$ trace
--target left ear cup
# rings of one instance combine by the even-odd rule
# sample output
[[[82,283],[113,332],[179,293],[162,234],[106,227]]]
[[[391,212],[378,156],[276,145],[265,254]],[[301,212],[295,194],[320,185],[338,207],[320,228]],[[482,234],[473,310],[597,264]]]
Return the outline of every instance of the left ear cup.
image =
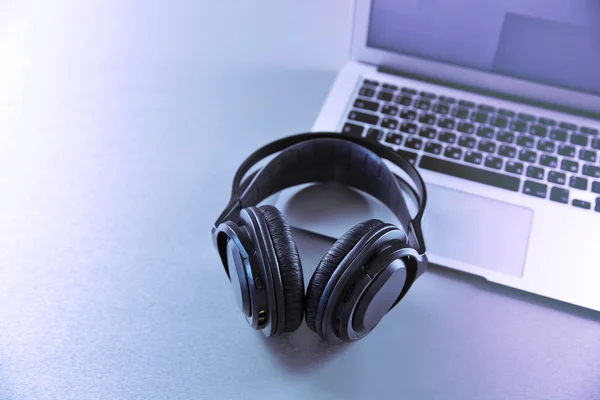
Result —
[[[306,300],[306,321],[308,326],[313,332],[317,332],[316,325],[316,319],[317,311],[321,297],[332,275],[339,265],[348,254],[365,235],[384,224],[381,220],[372,219],[360,223],[354,226],[338,239],[320,262],[311,278],[307,289]]]
[[[281,275],[284,295],[285,319],[284,332],[292,332],[298,329],[302,323],[304,312],[304,280],[300,257],[290,228],[284,218],[283,214],[275,207],[268,205],[263,205],[258,208],[265,220],[275,251]]]

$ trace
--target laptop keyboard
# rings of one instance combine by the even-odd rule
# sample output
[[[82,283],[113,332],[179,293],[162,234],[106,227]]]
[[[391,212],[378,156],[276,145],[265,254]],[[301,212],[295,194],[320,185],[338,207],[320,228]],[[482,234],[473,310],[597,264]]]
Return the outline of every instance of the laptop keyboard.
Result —
[[[600,164],[597,153],[600,148],[600,137],[598,129],[543,117],[464,100],[371,80],[364,80],[357,90],[342,130],[344,134],[363,137],[393,148],[410,162],[421,168],[564,204],[600,212]],[[583,191],[592,194],[582,196]]]

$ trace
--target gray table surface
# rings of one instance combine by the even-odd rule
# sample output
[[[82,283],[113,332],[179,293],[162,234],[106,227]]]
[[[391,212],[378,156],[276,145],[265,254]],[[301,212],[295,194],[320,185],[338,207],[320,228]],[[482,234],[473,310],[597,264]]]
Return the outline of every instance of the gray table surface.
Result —
[[[11,2],[2,15],[0,97],[0,399],[366,399],[600,399],[600,314],[502,287],[438,267],[432,267],[395,311],[367,339],[348,346],[328,347],[304,326],[298,332],[270,340],[250,330],[238,313],[210,237],[210,226],[228,198],[231,178],[238,163],[257,146],[281,136],[310,129],[344,54],[349,6],[342,2],[309,2],[294,6],[272,2],[224,2],[219,5],[180,1],[166,4],[56,1],[51,5]],[[331,243],[301,232],[295,232],[307,279]],[[314,25],[310,32],[304,32],[308,20]],[[324,8],[326,17],[311,14]],[[246,49],[255,45],[259,55]]]

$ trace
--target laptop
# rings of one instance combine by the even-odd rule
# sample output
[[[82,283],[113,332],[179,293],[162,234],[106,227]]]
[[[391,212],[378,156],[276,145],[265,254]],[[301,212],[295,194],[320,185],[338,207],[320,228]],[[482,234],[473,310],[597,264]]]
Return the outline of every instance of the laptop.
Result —
[[[600,310],[600,4],[597,0],[505,0],[493,2],[474,0],[357,0],[353,6],[351,58],[339,72],[312,129],[368,138],[396,151],[417,166],[427,184],[429,203],[424,218],[424,232],[431,263],[480,276],[496,283],[590,309]],[[363,193],[327,185],[308,185],[281,193],[275,201],[293,227],[336,239],[356,223],[371,217],[397,223],[383,205]]]

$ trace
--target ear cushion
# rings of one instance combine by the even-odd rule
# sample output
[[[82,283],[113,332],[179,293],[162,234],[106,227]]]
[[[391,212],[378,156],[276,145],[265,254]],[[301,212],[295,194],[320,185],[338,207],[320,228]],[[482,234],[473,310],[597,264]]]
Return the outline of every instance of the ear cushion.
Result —
[[[331,248],[322,259],[316,269],[309,283],[306,296],[306,321],[308,326],[312,331],[316,332],[316,318],[319,302],[327,284],[336,269],[345,257],[364,236],[374,229],[385,224],[381,221],[376,219],[372,219],[360,223],[356,225],[349,230],[335,242]]]
[[[275,207],[268,205],[263,205],[258,208],[264,217],[275,251],[281,274],[284,294],[285,319],[284,332],[292,332],[298,329],[302,323],[304,311],[304,281],[301,263],[297,248],[289,226],[285,220],[283,214]]]

